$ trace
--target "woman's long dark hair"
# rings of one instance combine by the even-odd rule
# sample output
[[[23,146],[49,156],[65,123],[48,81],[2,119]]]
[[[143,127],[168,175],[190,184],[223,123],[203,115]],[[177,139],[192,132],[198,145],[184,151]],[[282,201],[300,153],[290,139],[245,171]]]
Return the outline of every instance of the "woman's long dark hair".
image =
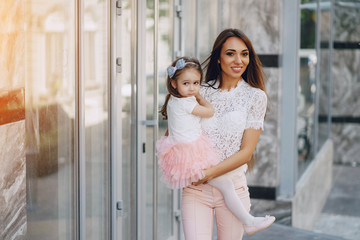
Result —
[[[251,86],[263,90],[267,96],[265,85],[265,79],[263,71],[262,64],[259,59],[254,49],[250,40],[241,30],[229,28],[224,30],[219,34],[214,43],[211,54],[203,63],[205,70],[206,68],[205,82],[209,84],[213,89],[218,79],[219,82],[219,89],[222,85],[222,71],[219,63],[218,62],[223,45],[227,39],[231,37],[235,37],[239,38],[244,42],[248,49],[249,53],[249,63],[245,71],[242,75],[242,78]],[[254,167],[254,157],[252,154],[251,160],[247,163],[250,170]],[[209,83],[213,80],[216,80],[212,83]]]
[[[186,63],[190,62],[195,64],[187,64],[181,69],[176,70],[174,75],[173,75],[171,79],[168,74],[167,77],[166,84],[167,86],[168,94],[166,95],[164,104],[159,112],[163,115],[163,120],[167,120],[167,105],[171,95],[180,98],[182,97],[177,90],[172,86],[171,81],[174,80],[176,81],[179,75],[185,70],[191,68],[198,70],[201,76],[200,77],[200,81],[202,80],[203,76],[203,72],[200,64],[198,60],[194,58],[182,57],[177,59],[170,65],[174,67],[179,59],[184,59]]]
[[[242,75],[242,77],[250,86],[261,89],[266,93],[264,77],[264,74],[262,69],[262,65],[254,49],[250,40],[241,30],[229,28],[224,30],[219,34],[214,43],[210,56],[204,61],[203,65],[205,65],[204,69],[206,69],[205,82],[208,83],[213,80],[219,80],[219,87],[223,86],[222,85],[222,71],[219,63],[218,62],[223,45],[228,38],[233,37],[237,37],[241,39],[247,47],[249,52],[249,63],[245,71]],[[212,87],[215,85],[216,81],[213,82]]]

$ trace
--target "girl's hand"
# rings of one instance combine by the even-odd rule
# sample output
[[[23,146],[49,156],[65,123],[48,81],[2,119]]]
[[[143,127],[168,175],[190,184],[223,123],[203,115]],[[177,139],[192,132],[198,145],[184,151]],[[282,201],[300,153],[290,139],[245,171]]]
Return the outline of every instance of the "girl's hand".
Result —
[[[204,99],[203,98],[200,93],[199,91],[194,95],[196,99],[198,102],[202,100],[200,99]]]

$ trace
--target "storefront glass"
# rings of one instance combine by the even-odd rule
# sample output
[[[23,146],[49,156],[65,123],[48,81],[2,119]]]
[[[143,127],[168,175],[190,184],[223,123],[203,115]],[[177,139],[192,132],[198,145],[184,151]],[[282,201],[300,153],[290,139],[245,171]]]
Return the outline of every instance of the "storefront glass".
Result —
[[[183,7],[182,18],[183,26],[181,30],[184,39],[184,55],[187,56],[195,57],[196,55],[196,49],[197,45],[196,41],[197,29],[198,24],[195,24],[197,20],[197,14],[196,16],[197,8],[197,1],[189,0],[184,0],[183,3]]]
[[[212,1],[210,5],[207,0],[198,0],[198,4],[197,19],[198,17],[197,26],[198,26],[197,31],[197,42],[198,40],[197,48],[198,46],[197,52],[197,56],[200,62],[202,62],[208,57],[209,57],[213,42],[214,42],[218,34],[218,5],[217,1]],[[206,23],[205,28],[202,24]]]
[[[74,1],[33,1],[29,0],[24,2],[26,10],[26,52],[25,56],[26,62],[26,133],[27,137],[26,154],[27,233],[27,239],[47,240],[52,239],[76,239],[76,227],[75,220],[77,187],[75,183],[76,176],[75,165],[75,114],[76,105],[75,82],[75,5]]]
[[[160,110],[164,102],[167,91],[166,86],[167,68],[173,60],[173,43],[174,45],[173,34],[174,30],[173,25],[173,3],[169,0],[159,0],[159,17],[158,52],[158,80],[159,88],[157,109]],[[178,208],[177,193],[166,187],[164,183],[160,181],[161,174],[158,170],[158,235],[158,239],[164,240],[178,235],[176,234],[174,225],[175,221],[174,210]],[[159,138],[165,134],[167,127],[167,121],[164,121],[159,114],[158,137]]]
[[[299,60],[300,64],[299,69],[298,104],[297,135],[298,161],[298,168],[299,172],[297,176],[301,176],[302,173],[306,168],[314,155],[314,148],[315,134],[314,130],[315,122],[315,106],[317,86],[316,83],[316,70],[318,61],[317,56],[316,41],[317,13],[317,2],[314,0],[302,0],[300,7],[300,41]]]
[[[133,109],[133,87],[132,78],[134,57],[132,50],[134,46],[132,42],[132,36],[133,22],[132,18],[133,10],[133,5],[131,0],[124,0],[122,3],[122,12],[120,24],[120,33],[118,33],[120,46],[120,55],[123,60],[121,63],[122,73],[121,71],[120,82],[121,90],[118,94],[120,95],[121,113],[119,117],[121,122],[121,148],[120,153],[121,159],[116,159],[121,165],[121,172],[117,173],[119,179],[116,184],[119,184],[121,193],[122,208],[121,219],[121,229],[118,229],[123,240],[128,239],[132,239],[135,232],[136,232],[135,226],[134,212],[136,212],[136,202],[133,196],[135,190],[134,183],[135,176],[133,175],[135,162],[134,160],[134,151],[135,145],[133,131],[134,126]]]
[[[109,38],[109,7],[107,2],[87,0],[78,5],[73,1],[41,1],[26,1],[26,117],[27,148],[26,152],[27,170],[27,239],[76,239],[80,231],[86,239],[110,238],[110,193],[109,122],[108,118],[109,98],[108,92],[109,54],[107,43]],[[75,36],[79,25],[79,39]]]
[[[331,0],[321,0],[319,3],[320,13],[319,11],[320,16],[319,31],[319,38],[320,43],[319,56],[319,68],[320,73],[319,76],[318,89],[319,93],[318,106],[318,150],[323,146],[324,142],[328,139],[330,130],[328,121],[329,115],[329,111],[330,103],[329,105],[330,93],[329,91],[331,78],[330,71],[331,71],[330,66],[330,53],[331,17]]]
[[[82,226],[85,228],[84,235],[84,239],[90,240],[109,239],[110,227],[110,167],[109,106],[109,49],[108,45],[109,41],[109,2],[105,1],[83,0],[83,26],[81,32],[83,47],[83,52],[80,69],[83,77],[80,81],[83,83],[83,99],[79,100],[82,105],[84,117],[84,122],[80,126],[84,131],[84,145],[79,144],[83,151],[83,159],[84,165],[80,164],[84,175],[84,181],[80,186],[81,190],[85,190],[84,198],[81,200],[81,204],[85,205],[84,210],[85,221]]]

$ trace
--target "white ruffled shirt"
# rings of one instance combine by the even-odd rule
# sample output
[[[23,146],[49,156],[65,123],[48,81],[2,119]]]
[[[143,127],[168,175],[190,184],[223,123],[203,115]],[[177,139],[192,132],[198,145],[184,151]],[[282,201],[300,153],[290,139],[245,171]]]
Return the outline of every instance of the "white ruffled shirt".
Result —
[[[240,80],[235,88],[230,89],[229,91],[218,89],[219,81],[214,85],[215,89],[211,87],[203,86],[200,88],[200,92],[203,97],[211,103],[214,108],[215,112],[214,116],[210,118],[203,118],[201,122],[202,130],[212,143],[215,149],[219,154],[222,161],[240,150],[244,131],[249,128],[258,129],[263,129],[264,118],[267,106],[267,97],[264,91],[260,89],[252,87],[243,80]],[[247,164],[246,164],[230,172],[231,173],[245,173],[247,170]]]

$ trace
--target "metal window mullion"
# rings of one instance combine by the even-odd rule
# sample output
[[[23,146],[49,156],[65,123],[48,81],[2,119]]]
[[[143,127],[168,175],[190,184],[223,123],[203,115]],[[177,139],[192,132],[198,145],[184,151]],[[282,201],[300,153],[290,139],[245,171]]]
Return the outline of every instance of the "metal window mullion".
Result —
[[[297,113],[297,107],[298,85],[299,79],[298,75],[299,63],[298,55],[300,34],[299,27],[299,0],[291,1],[283,0],[283,36],[282,40],[283,44],[282,75],[281,92],[282,90],[281,107],[281,119],[280,152],[280,175],[279,198],[290,199],[294,196],[297,176],[297,145],[296,135]]]
[[[136,48],[137,52],[136,57],[137,58],[136,65],[136,115],[137,113],[136,122],[137,131],[136,134],[137,137],[136,142],[137,149],[136,150],[137,156],[136,160],[137,164],[136,168],[137,170],[137,222],[138,230],[137,228],[138,240],[146,240],[148,237],[146,231],[146,201],[147,197],[146,186],[146,153],[144,153],[141,147],[146,141],[146,126],[142,125],[142,120],[146,118],[146,70],[141,66],[146,66],[146,4],[143,4],[141,0],[137,0],[138,4],[136,16],[137,20],[137,29],[136,33],[137,35]]]
[[[74,187],[74,216],[75,224],[74,239],[80,239],[80,212],[79,208],[80,206],[79,201],[80,203],[80,198],[79,185],[80,187],[79,172],[80,167],[79,160],[79,102],[79,70],[79,29],[79,20],[78,22],[79,16],[79,1],[75,1],[74,8],[75,20],[74,25],[75,23],[75,29],[74,33],[75,37],[75,62],[74,60],[75,66],[75,110],[74,133],[75,137],[74,144]]]
[[[138,182],[137,178],[138,172],[137,167],[138,163],[137,161],[138,157],[137,134],[138,130],[137,119],[137,82],[138,76],[137,72],[138,50],[138,37],[137,33],[138,29],[138,0],[131,0],[131,57],[132,55],[131,64],[131,116],[131,142],[130,146],[132,146],[130,155],[131,161],[131,177],[130,181],[131,197],[133,200],[128,208],[131,209],[131,220],[130,224],[131,230],[131,235],[133,235],[135,239],[139,239],[139,228],[137,220],[138,213],[139,211],[138,206],[138,202],[139,198],[137,192],[138,194]]]
[[[222,27],[223,19],[222,20],[223,16],[223,0],[218,0],[218,12],[217,27],[217,32],[219,35],[222,30],[224,28]]]
[[[86,205],[85,196],[86,187],[85,176],[85,140],[85,128],[84,89],[83,66],[83,1],[77,0],[75,3],[75,68],[76,108],[75,106],[76,113],[75,117],[76,159],[76,191],[76,216],[77,228],[76,233],[77,239],[81,240],[86,239],[85,232],[85,209]]]
[[[334,19],[334,0],[330,0],[330,31],[329,48],[330,46],[329,53],[329,76],[328,101],[328,138],[331,138],[331,132],[332,114],[332,92],[333,82],[332,73],[333,55],[334,51],[333,50],[334,29],[333,27]]]
[[[199,43],[199,29],[200,22],[199,24],[200,15],[200,11],[199,9],[200,5],[199,0],[196,0],[195,7],[195,25],[195,34],[196,32],[195,39],[195,55],[198,60],[200,56]]]
[[[320,53],[321,49],[320,48],[320,30],[321,22],[319,0],[317,0],[316,3],[316,33],[315,37],[316,41],[315,45],[316,49],[316,56],[317,60],[316,64],[315,83],[316,88],[315,95],[315,107],[313,119],[314,125],[314,135],[313,133],[314,144],[312,156],[313,159],[316,155],[318,150],[318,142],[319,122],[318,123],[319,115],[319,102],[320,80],[320,63],[321,65]]]
[[[182,33],[183,31],[182,17],[183,13],[182,14],[183,8],[182,1],[180,0],[174,0],[173,3],[173,22],[174,30],[172,34],[173,34],[173,50],[172,59],[174,59],[182,56],[183,54],[183,48],[184,44],[182,43],[183,39]]]
[[[183,9],[182,2],[183,1],[179,0],[179,5],[177,6],[180,6],[180,12],[178,16],[179,20],[179,33],[178,37],[179,41],[178,50],[178,56],[175,57],[181,57],[183,54],[183,44],[184,46],[183,40],[183,36],[182,38],[183,32],[183,17],[182,19],[183,13]]]
[[[79,161],[80,165],[79,172],[80,183],[79,187],[80,193],[80,208],[79,206],[80,214],[80,240],[86,240],[86,175],[85,152],[85,89],[85,81],[83,67],[84,69],[84,60],[83,49],[84,45],[83,41],[84,37],[83,31],[84,27],[84,7],[83,5],[84,1],[78,0],[80,2],[79,15]]]
[[[153,84],[154,88],[153,93],[153,101],[155,106],[153,108],[154,110],[153,115],[153,119],[158,123],[158,96],[159,92],[158,81],[158,45],[159,23],[159,0],[154,0],[154,80]],[[156,240],[158,239],[158,184],[157,180],[158,176],[157,160],[156,153],[156,144],[153,144],[153,239]],[[153,131],[153,139],[155,143],[158,135],[158,124],[155,123]]]
[[[108,119],[110,119],[110,123],[108,128],[110,158],[110,216],[110,239],[113,240],[118,239],[118,235],[117,229],[118,223],[116,217],[117,210],[116,207],[117,202],[120,195],[118,191],[118,186],[116,180],[116,173],[121,175],[121,171],[117,172],[118,170],[118,166],[116,163],[115,159],[121,159],[118,153],[116,146],[120,146],[117,133],[119,127],[121,130],[122,123],[118,124],[117,111],[116,106],[117,101],[116,96],[118,86],[116,84],[116,60],[117,56],[116,47],[116,23],[117,19],[116,8],[116,0],[111,0],[110,4],[108,4],[109,22],[109,32],[110,36],[108,39],[108,47],[107,51],[109,55],[109,73],[110,75],[108,79],[108,102],[109,104]],[[119,239],[121,239],[120,235]]]

